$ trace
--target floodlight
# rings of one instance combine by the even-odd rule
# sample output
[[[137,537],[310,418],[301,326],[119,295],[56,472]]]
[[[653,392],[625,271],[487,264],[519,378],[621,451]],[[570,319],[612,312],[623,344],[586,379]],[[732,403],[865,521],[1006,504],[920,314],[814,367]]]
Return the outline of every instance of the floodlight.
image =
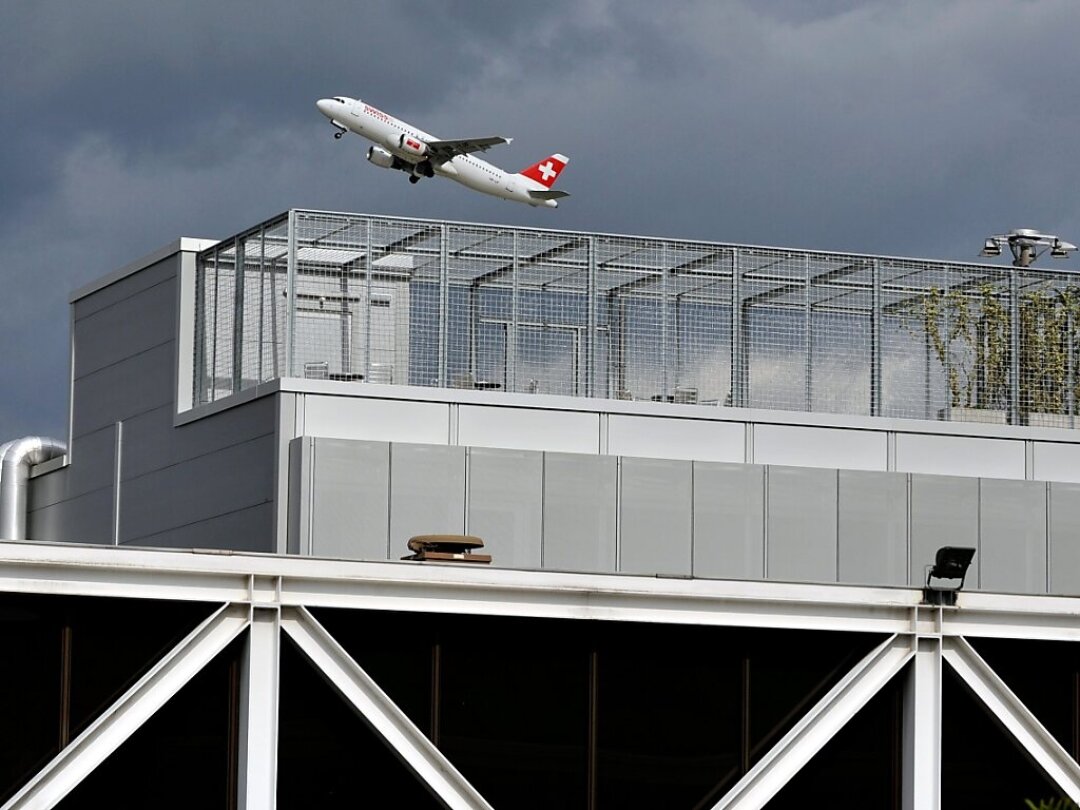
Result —
[[[1052,258],[1065,258],[1069,256],[1070,251],[1077,250],[1076,246],[1069,243],[1052,234],[1045,234],[1030,228],[1019,228],[1003,234],[998,234],[986,238],[980,255],[991,257],[1001,256],[1003,245],[1008,245],[1013,257],[1013,267],[1026,268],[1035,262],[1038,257],[1049,250]]]
[[[1050,252],[1051,258],[1068,258],[1070,251],[1077,249],[1076,246],[1064,241],[1060,239],[1055,239]]]
[[[937,550],[934,564],[928,567],[924,592],[924,600],[930,604],[943,605],[955,605],[957,592],[962,589],[969,567],[976,552],[975,548],[946,546]],[[931,585],[931,580],[959,580],[957,585]]]

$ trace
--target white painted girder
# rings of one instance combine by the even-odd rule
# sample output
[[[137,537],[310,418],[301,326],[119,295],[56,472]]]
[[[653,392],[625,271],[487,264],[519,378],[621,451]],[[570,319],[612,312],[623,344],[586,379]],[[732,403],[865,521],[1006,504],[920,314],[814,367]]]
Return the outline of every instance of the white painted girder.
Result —
[[[910,637],[894,635],[883,642],[860,661],[727,793],[711,810],[756,810],[765,806],[782,787],[913,657],[914,653]]]
[[[969,644],[962,638],[949,638],[944,641],[943,657],[960,676],[980,701],[988,707],[993,715],[1046,774],[1074,802],[1080,803],[1080,766]]]
[[[46,810],[53,807],[126,740],[248,626],[249,608],[245,605],[224,605],[205,620],[160,660],[82,733],[66,747],[5,804],[2,810]]]
[[[928,636],[915,639],[916,651],[912,665],[907,669],[904,694],[902,778],[902,810],[939,810],[941,805],[942,675],[941,637]]]
[[[278,727],[280,692],[280,629],[278,608],[254,607],[251,613],[251,621],[244,651],[240,684],[238,772],[238,810],[272,810],[276,805],[278,750]]]
[[[304,608],[287,608],[282,611],[281,626],[310,660],[422,781],[453,810],[492,810],[491,806],[483,797],[347,653]]]

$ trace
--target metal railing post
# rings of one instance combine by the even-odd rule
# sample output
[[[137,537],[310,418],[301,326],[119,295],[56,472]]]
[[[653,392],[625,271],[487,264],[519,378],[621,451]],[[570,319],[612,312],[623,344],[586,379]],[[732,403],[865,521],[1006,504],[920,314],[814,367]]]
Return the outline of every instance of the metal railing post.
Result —
[[[670,331],[669,299],[670,293],[669,289],[670,263],[667,243],[663,243],[661,251],[662,255],[661,266],[661,291],[660,296],[661,316],[662,370],[662,394],[665,399],[672,397],[670,370],[673,366],[673,356]]]
[[[585,396],[589,397],[593,396],[594,380],[596,364],[595,350],[596,344],[597,316],[597,278],[595,237],[589,237],[587,245],[588,257],[587,306],[587,319],[585,355],[586,364],[585,375]]]
[[[1009,423],[1013,425],[1020,425],[1020,324],[1019,301],[1019,281],[1017,269],[1013,269],[1010,273],[1009,297],[1010,321],[1010,388]]]
[[[286,316],[285,377],[291,377],[294,373],[296,307],[297,239],[296,231],[297,225],[297,215],[295,210],[290,210],[288,214],[287,240],[288,244],[287,263],[286,296],[287,305]]]
[[[744,343],[744,315],[742,303],[742,294],[741,275],[737,249],[732,249],[732,316],[731,339],[732,350],[731,385],[731,405],[737,407],[746,407],[748,397],[746,389],[747,381],[746,347]]]
[[[518,391],[517,368],[517,347],[520,312],[518,263],[519,259],[519,236],[516,230],[512,233],[512,254],[511,281],[512,285],[511,316],[511,322],[505,345],[505,369],[507,390],[514,392]]]
[[[872,287],[871,322],[871,344],[870,415],[879,416],[882,412],[882,314],[882,284],[880,263],[875,259],[871,265]]]
[[[448,238],[448,229],[446,224],[440,225],[439,280],[440,287],[439,294],[439,324],[438,347],[438,372],[437,385],[445,388],[448,384],[447,370],[448,362],[449,305]]]

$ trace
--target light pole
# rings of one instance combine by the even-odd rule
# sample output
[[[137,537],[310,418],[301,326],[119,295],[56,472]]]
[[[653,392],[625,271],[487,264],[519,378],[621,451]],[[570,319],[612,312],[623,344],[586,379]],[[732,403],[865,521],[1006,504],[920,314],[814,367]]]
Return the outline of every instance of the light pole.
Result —
[[[1065,241],[1054,235],[1041,233],[1033,229],[1021,228],[1005,234],[991,236],[986,239],[980,256],[1000,256],[1004,245],[1008,246],[1013,256],[1013,267],[1027,268],[1040,256],[1048,250],[1052,258],[1067,258],[1070,251],[1077,250],[1077,246]]]

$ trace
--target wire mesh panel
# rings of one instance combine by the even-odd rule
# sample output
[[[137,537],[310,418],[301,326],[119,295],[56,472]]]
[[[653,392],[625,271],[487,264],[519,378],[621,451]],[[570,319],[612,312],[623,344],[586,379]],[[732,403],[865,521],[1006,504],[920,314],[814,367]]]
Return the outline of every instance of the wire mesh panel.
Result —
[[[1080,286],[1071,278],[1059,273],[1027,271],[1017,273],[1016,293],[1018,314],[1017,340],[1019,353],[1019,395],[1018,408],[1026,425],[1042,427],[1075,427],[1080,341],[1076,330],[1080,321]]]
[[[740,293],[738,303],[748,370],[748,400],[744,404],[754,407],[809,410],[808,330],[807,323],[809,310],[807,261],[805,256],[792,253],[756,250],[740,250],[737,257]]]
[[[432,386],[931,419],[959,419],[1073,427],[1080,390],[1080,284],[1071,273],[889,258],[296,210],[220,243],[197,258],[195,403],[208,403],[281,375],[353,382]]]
[[[809,323],[809,360],[807,366],[810,411],[869,415],[872,406],[873,320],[876,272],[873,260],[823,255],[806,257],[809,286],[807,300]]]

